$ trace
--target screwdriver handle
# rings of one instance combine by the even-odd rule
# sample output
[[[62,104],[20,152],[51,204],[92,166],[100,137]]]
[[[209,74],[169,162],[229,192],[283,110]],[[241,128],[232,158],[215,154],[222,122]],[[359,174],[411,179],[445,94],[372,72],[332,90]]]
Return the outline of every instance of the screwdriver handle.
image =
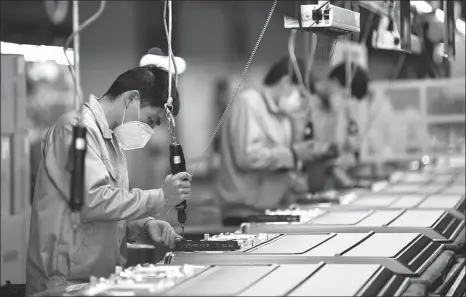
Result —
[[[87,149],[86,134],[87,132],[86,127],[79,125],[73,127],[73,134],[71,148],[71,167],[72,165],[71,178],[70,200],[69,204],[72,212],[79,212],[84,204],[84,190],[85,168],[85,157]]]
[[[181,145],[176,143],[172,143],[169,148],[170,154],[170,165],[173,176],[174,175],[181,172],[186,172],[186,164],[183,151]],[[178,212],[178,219],[179,223],[184,224],[186,221],[186,212],[187,204],[185,200],[179,204],[174,207]]]
[[[359,135],[359,129],[358,125],[354,120],[350,120],[347,128],[347,132],[349,136],[355,136]],[[359,150],[357,150],[354,152],[354,156],[357,162],[361,161],[360,160],[360,154]]]

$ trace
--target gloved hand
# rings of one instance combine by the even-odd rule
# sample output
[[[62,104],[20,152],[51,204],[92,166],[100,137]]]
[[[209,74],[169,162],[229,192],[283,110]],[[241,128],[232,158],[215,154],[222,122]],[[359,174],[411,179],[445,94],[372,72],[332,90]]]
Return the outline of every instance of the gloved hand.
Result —
[[[151,220],[146,223],[144,227],[146,232],[151,240],[152,240],[157,244],[161,244],[170,247],[171,249],[175,248],[175,243],[184,239],[180,235],[176,234],[172,226],[167,222],[159,220]]]
[[[347,143],[348,141],[348,145],[351,151],[359,151],[361,147],[362,140],[360,136],[358,135],[350,135],[352,136],[348,136]]]
[[[327,153],[330,147],[329,143],[319,141],[311,140],[300,142],[293,145],[293,149],[296,154],[297,158],[303,161],[311,161]]]
[[[290,174],[290,189],[292,192],[301,194],[303,193],[307,193],[308,191],[307,177],[304,175],[300,175],[294,172]]]
[[[191,184],[190,184],[192,177],[189,173],[185,172],[181,172],[175,175],[168,175],[165,179],[163,186],[162,184],[162,189],[164,193],[164,205],[167,207],[174,207],[180,203],[184,200],[188,200],[191,192]]]

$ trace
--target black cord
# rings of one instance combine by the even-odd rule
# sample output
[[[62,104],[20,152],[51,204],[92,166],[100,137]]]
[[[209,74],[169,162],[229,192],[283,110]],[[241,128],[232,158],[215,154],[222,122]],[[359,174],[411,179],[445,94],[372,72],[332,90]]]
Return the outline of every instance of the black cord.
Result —
[[[300,1],[301,0],[296,0],[295,3],[295,14],[298,21],[299,26],[299,30],[302,31],[303,31],[302,20],[302,16],[300,8],[301,8]]]
[[[170,60],[171,60],[173,65],[174,65],[175,78],[174,82],[176,88],[178,84],[178,72],[173,52],[173,48],[168,54],[169,61]],[[169,34],[168,30],[167,23],[166,15],[168,7],[167,5],[167,1],[164,1],[164,8],[163,17],[164,29],[167,40],[168,42],[169,38]],[[170,97],[172,96],[171,92],[173,91],[171,89],[170,91]],[[169,75],[172,75],[170,72]]]

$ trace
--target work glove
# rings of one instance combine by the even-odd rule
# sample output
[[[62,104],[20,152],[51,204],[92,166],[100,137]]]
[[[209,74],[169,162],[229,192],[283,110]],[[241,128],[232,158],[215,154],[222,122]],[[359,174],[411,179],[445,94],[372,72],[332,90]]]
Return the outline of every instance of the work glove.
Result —
[[[180,235],[176,234],[172,226],[167,222],[159,220],[151,220],[146,223],[144,227],[147,234],[152,241],[157,245],[164,245],[169,247],[173,250],[175,247],[175,243],[184,239]]]
[[[299,142],[293,145],[293,150],[299,160],[304,161],[311,161],[326,154],[330,147],[329,143],[319,141],[311,140]]]
[[[352,136],[348,136],[347,143],[348,146],[350,150],[354,152],[355,151],[359,151],[361,148],[362,141],[361,136],[357,135],[350,135]]]

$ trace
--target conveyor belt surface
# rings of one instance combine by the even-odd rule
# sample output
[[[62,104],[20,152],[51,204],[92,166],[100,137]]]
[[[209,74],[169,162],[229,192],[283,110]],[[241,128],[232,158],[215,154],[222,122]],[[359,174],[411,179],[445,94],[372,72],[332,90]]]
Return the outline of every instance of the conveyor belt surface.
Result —
[[[443,245],[417,233],[406,233],[402,234],[390,233],[372,233],[346,233],[336,234],[324,233],[296,235],[281,235],[262,243],[239,252],[220,252],[216,253],[208,252],[178,252],[166,254],[170,261],[164,263],[177,264],[191,264],[198,265],[213,264],[217,265],[232,264],[302,264],[317,263],[321,261],[328,263],[364,264],[375,264],[382,265],[399,274],[408,275],[420,275],[442,250]]]
[[[444,184],[434,184],[436,183],[428,184],[404,184],[391,184],[379,191],[382,193],[399,194],[435,194],[440,192],[445,189],[446,185]]]
[[[152,279],[141,279],[134,275],[128,275],[126,270],[111,276],[110,278],[96,281],[71,295],[90,296],[209,296],[378,296],[401,296],[409,285],[409,280],[405,277],[394,273],[385,267],[373,264],[330,264],[322,263],[299,265],[282,265],[270,264],[254,265],[198,266],[187,278],[184,274],[175,275],[155,273],[149,273],[146,268],[145,275],[151,275]],[[152,266],[151,270],[166,271],[182,270],[182,267],[162,265]],[[137,274],[138,269],[128,268],[133,270]]]
[[[389,270],[379,265],[323,264],[308,264],[306,265],[280,265],[244,266],[216,266],[205,272],[166,292],[164,296],[374,296],[378,294],[390,294],[390,296],[399,296],[407,286],[408,282],[405,278],[394,274]]]
[[[453,215],[461,219],[465,219],[465,196],[462,194],[434,194],[430,195],[410,194],[387,194],[373,193],[371,194],[361,195],[347,204],[337,206],[329,207],[328,210],[347,210],[370,209],[408,209],[412,208],[421,209],[433,209],[448,210]],[[307,206],[302,208],[307,209]]]
[[[438,183],[442,183],[446,184],[452,182],[457,178],[458,174],[454,173],[434,173],[414,171],[407,171],[405,172],[399,172],[393,173],[390,178],[390,182],[395,183],[403,183],[422,184],[426,184],[431,182]]]
[[[265,224],[247,223],[242,226],[242,233],[270,233],[303,234],[317,232],[333,232],[354,233],[375,231],[379,232],[396,233],[411,233],[416,232],[424,234],[433,240],[449,243],[453,242],[460,232],[464,232],[464,220],[454,216],[447,211],[434,209],[410,209],[406,210],[386,209],[381,209],[377,210],[335,210],[329,211],[319,216],[305,224],[281,224],[277,225]]]

